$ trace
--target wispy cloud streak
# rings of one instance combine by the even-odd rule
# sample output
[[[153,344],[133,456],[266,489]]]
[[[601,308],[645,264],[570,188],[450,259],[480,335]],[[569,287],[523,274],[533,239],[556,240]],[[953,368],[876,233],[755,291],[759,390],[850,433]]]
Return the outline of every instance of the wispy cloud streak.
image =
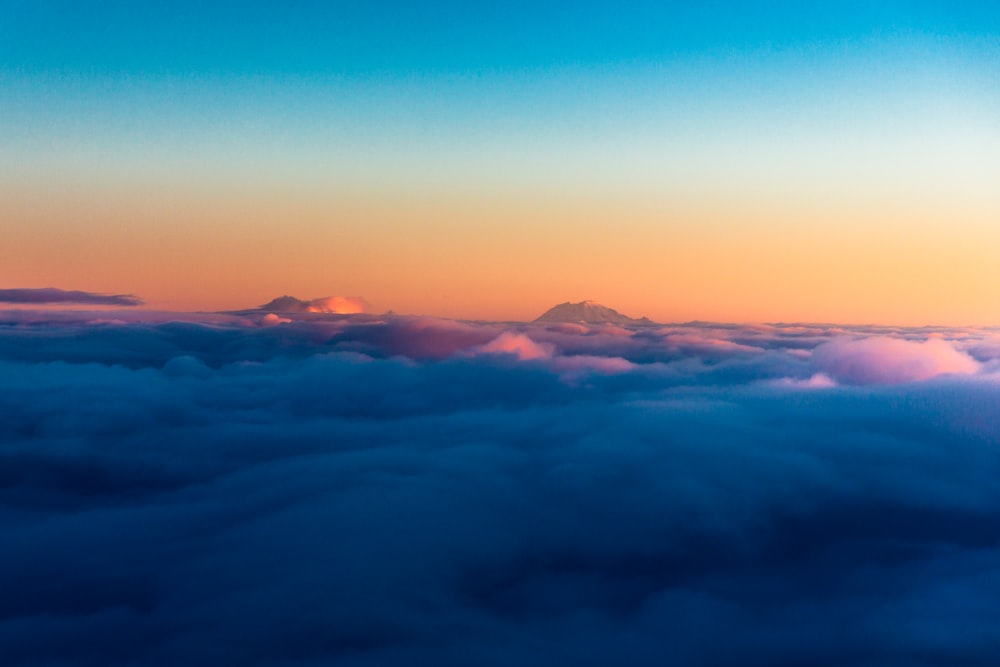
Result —
[[[0,303],[27,305],[65,305],[72,304],[98,306],[119,306],[126,307],[139,306],[144,303],[141,299],[133,295],[127,294],[108,295],[76,290],[66,290],[54,288],[16,288],[12,289],[0,289]]]

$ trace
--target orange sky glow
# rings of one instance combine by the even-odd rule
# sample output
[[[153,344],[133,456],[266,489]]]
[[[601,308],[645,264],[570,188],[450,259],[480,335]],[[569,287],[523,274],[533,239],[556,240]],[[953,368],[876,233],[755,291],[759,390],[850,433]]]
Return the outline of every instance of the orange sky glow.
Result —
[[[634,316],[645,315],[659,321],[812,321],[901,324],[994,324],[1000,321],[998,250],[1000,246],[1000,206],[988,201],[960,210],[926,197],[911,203],[876,200],[849,205],[821,198],[810,200],[693,196],[626,197],[515,193],[471,194],[447,197],[404,195],[393,197],[270,190],[215,192],[146,188],[117,193],[111,187],[64,189],[59,197],[49,197],[42,188],[6,190],[0,214],[11,221],[0,255],[5,281],[23,286],[72,285],[99,292],[131,292],[145,298],[149,307],[182,310],[220,310],[253,307],[285,293],[307,299],[327,295],[363,296],[376,310],[472,319],[525,320],[564,300],[594,299]]]

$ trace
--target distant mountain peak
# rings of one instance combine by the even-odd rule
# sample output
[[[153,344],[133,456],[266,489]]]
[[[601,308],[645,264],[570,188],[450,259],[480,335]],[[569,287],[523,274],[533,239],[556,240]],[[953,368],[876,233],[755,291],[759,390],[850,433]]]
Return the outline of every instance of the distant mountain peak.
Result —
[[[308,301],[304,301],[288,295],[284,295],[274,299],[258,308],[258,310],[276,312],[300,312],[305,311],[308,306]]]
[[[636,319],[624,315],[611,308],[602,305],[592,300],[586,300],[577,303],[567,302],[554,306],[537,318],[534,322],[547,323],[613,324],[623,326],[650,325],[654,323],[645,317]]]
[[[285,313],[318,313],[351,314],[368,312],[369,306],[361,297],[343,297],[337,296],[325,297],[309,300],[303,300],[287,295],[283,295],[261,306],[257,310],[261,311]]]

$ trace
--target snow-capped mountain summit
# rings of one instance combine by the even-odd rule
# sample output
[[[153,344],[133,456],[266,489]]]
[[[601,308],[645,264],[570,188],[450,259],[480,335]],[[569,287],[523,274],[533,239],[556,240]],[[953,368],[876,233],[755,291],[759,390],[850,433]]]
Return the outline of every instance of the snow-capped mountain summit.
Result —
[[[534,322],[547,323],[612,324],[625,326],[646,325],[654,324],[649,319],[644,317],[637,319],[628,317],[610,308],[589,300],[576,303],[567,302],[554,306],[537,318]]]

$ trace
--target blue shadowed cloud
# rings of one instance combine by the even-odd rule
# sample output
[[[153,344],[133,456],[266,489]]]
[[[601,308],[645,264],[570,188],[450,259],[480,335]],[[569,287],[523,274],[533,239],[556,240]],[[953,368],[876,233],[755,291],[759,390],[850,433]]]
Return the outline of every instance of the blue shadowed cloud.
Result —
[[[125,311],[111,323],[102,312],[21,311],[0,317],[0,588],[0,654],[7,665],[51,664],[450,665],[608,665],[991,664],[998,650],[994,621],[1000,610],[1000,491],[1000,433],[996,425],[1000,339],[996,330],[690,325],[643,327],[475,324],[422,318],[292,313],[275,325],[261,315],[160,314]]]

